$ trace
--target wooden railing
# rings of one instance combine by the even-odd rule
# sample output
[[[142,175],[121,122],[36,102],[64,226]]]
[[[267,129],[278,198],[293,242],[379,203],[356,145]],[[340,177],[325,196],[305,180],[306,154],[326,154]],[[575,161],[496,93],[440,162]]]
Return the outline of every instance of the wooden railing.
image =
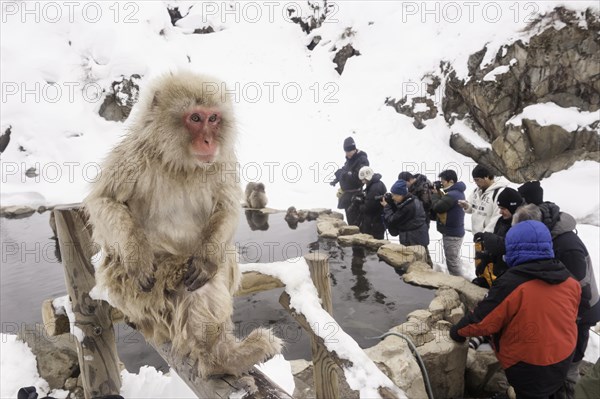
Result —
[[[121,386],[119,359],[117,354],[113,323],[123,320],[121,313],[104,301],[91,299],[90,292],[95,285],[94,268],[90,260],[98,248],[92,242],[90,229],[82,210],[78,206],[56,207],[53,212],[63,261],[68,297],[63,306],[57,306],[57,302],[49,298],[42,306],[43,319],[47,334],[53,336],[69,332],[77,338],[79,362],[86,399],[98,396],[119,394]],[[155,349],[199,398],[227,398],[236,391],[237,398],[240,390],[246,390],[245,398],[290,398],[292,397],[255,367],[246,376],[238,378],[231,376],[208,379],[201,379],[187,359],[174,358],[167,344]],[[347,359],[343,359],[328,350],[323,339],[314,332],[304,316],[290,305],[290,297],[286,291],[280,295],[280,303],[311,336],[311,342],[315,390],[317,399],[339,398],[338,371],[350,365]],[[328,256],[318,253],[312,253],[305,256],[313,283],[317,289],[324,310],[332,314],[331,288],[329,278]],[[242,286],[237,296],[285,286],[279,279],[256,272],[250,272],[243,275]],[[381,386],[380,393],[387,398],[400,397],[387,388]],[[253,378],[253,384],[243,380]]]

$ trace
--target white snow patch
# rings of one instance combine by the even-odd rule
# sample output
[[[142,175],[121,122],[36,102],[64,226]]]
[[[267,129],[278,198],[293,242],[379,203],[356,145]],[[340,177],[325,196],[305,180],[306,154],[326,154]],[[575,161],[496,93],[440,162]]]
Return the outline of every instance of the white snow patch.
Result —
[[[462,120],[456,120],[452,126],[453,133],[460,134],[465,140],[471,144],[476,148],[481,149],[492,149],[491,144],[484,139],[471,128]]]
[[[600,111],[590,112],[581,111],[575,107],[564,108],[551,102],[536,104],[525,107],[522,113],[515,116],[505,123],[520,127],[523,119],[535,120],[541,126],[557,125],[569,132],[576,131],[578,128],[589,125],[600,119]]]

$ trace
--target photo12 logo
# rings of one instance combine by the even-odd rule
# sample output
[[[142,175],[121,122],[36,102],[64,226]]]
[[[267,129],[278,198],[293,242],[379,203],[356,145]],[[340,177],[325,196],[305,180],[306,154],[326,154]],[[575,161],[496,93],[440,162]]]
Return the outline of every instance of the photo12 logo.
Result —
[[[504,18],[509,18],[515,23],[530,23],[534,21],[539,12],[540,8],[537,2],[530,2],[516,1],[512,2],[480,1],[466,1],[462,2],[448,1],[406,1],[402,3],[402,23],[417,21],[423,23],[438,23],[442,22],[457,23],[474,23],[480,21],[491,23],[497,23]]]
[[[104,19],[117,23],[140,23],[137,17],[140,7],[139,2],[92,2],[66,1],[62,2],[46,1],[3,1],[1,11],[2,15],[1,19],[3,23],[11,22],[16,20],[21,23],[56,23],[67,20],[70,24],[76,21],[83,21],[89,23],[97,23]]]

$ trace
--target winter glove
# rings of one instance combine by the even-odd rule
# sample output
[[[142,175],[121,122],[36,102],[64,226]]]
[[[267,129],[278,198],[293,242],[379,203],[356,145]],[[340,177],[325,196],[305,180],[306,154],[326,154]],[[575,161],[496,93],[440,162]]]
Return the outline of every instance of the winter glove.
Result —
[[[492,256],[486,251],[477,251],[475,254],[475,259],[480,261],[480,263],[485,265],[491,262],[492,262]]]
[[[471,283],[483,288],[489,289],[490,287],[487,281],[484,277],[475,277],[471,282]]]
[[[498,235],[491,233],[487,232],[483,234],[483,246],[486,251],[491,254],[496,256],[500,256],[505,254],[505,245],[504,238]]]
[[[335,186],[339,181],[336,179],[335,179],[329,183],[331,186]]]
[[[352,198],[352,202],[353,202],[358,205],[363,204],[365,200],[365,197],[362,195],[354,195]]]
[[[453,325],[450,330],[450,335],[451,339],[458,343],[464,343],[466,340],[466,338],[458,334],[458,329],[457,325]]]

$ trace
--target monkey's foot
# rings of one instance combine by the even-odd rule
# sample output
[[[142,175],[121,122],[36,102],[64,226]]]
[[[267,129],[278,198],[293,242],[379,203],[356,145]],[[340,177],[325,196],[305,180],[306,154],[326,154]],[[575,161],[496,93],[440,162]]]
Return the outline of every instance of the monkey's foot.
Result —
[[[240,342],[232,341],[223,341],[219,342],[213,352],[215,354],[214,365],[210,369],[208,373],[211,375],[222,374],[227,374],[239,376],[249,371],[255,365],[266,361],[280,353],[283,346],[283,341],[274,335],[271,330],[263,328],[259,328],[254,330],[244,339]]]
[[[218,263],[209,259],[205,259],[197,256],[193,256],[189,258],[187,270],[184,276],[184,285],[187,287],[188,291],[195,291],[204,285],[216,275],[218,268]]]

